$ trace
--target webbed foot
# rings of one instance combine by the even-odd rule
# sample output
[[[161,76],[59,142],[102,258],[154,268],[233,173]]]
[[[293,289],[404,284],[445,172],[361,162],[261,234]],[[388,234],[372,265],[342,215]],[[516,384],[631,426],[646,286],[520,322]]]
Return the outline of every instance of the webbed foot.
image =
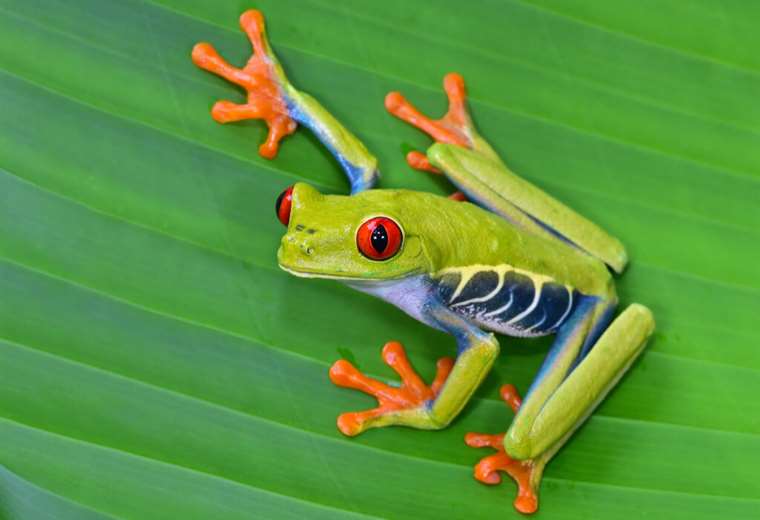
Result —
[[[505,471],[518,485],[518,494],[514,501],[514,507],[520,512],[526,514],[534,513],[538,507],[538,501],[537,490],[545,461],[537,462],[531,459],[527,460],[516,460],[506,454],[503,443],[504,434],[492,434],[469,433],[465,437],[465,442],[468,446],[477,448],[488,447],[495,449],[497,453],[482,458],[474,468],[474,477],[485,484],[494,485],[501,483],[501,478],[497,471]],[[503,385],[500,390],[501,397],[513,411],[517,412],[521,403],[521,399],[514,385]]]
[[[476,133],[465,104],[466,98],[464,80],[458,73],[449,73],[444,78],[443,85],[449,101],[449,108],[446,114],[439,119],[433,120],[422,114],[399,92],[390,92],[385,99],[385,106],[389,113],[418,128],[429,135],[437,142],[455,145],[467,148],[473,148]],[[406,158],[407,163],[414,169],[435,174],[442,174],[441,170],[432,164],[425,154],[416,150],[407,153]],[[467,200],[462,192],[458,191],[451,194],[450,198],[461,201]]]
[[[449,108],[446,114],[439,119],[433,120],[422,114],[399,92],[390,92],[385,99],[385,105],[388,112],[427,133],[437,142],[456,145],[468,148],[473,147],[473,138],[474,128],[465,106],[465,86],[463,77],[457,73],[449,73],[444,78],[443,85],[449,101]]]
[[[405,425],[425,429],[435,429],[437,426],[430,416],[429,405],[440,391],[454,364],[454,360],[450,358],[441,358],[437,364],[437,373],[431,385],[427,386],[412,367],[401,344],[397,342],[387,342],[382,351],[382,359],[401,377],[401,386],[393,387],[364,375],[348,361],[340,360],[333,364],[329,373],[331,381],[338,386],[359,390],[377,398],[378,406],[372,409],[359,412],[342,413],[338,418],[337,425],[341,432],[348,436],[355,436],[367,429],[391,425]]]
[[[258,10],[248,10],[240,16],[240,27],[246,32],[255,52],[245,66],[241,69],[232,66],[217,53],[213,46],[207,43],[199,43],[194,46],[192,53],[193,62],[199,67],[218,75],[247,90],[247,104],[236,104],[225,100],[219,101],[212,107],[211,114],[213,119],[220,123],[225,123],[249,119],[263,119],[270,129],[266,140],[259,148],[260,155],[271,160],[277,155],[280,141],[286,136],[293,133],[297,127],[297,123],[290,115],[283,91],[289,85],[267,41],[263,15]]]

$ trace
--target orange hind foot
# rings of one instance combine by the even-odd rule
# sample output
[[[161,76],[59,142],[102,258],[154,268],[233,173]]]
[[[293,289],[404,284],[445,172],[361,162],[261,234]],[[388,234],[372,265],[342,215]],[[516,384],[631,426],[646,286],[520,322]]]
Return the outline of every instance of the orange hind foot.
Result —
[[[213,46],[207,43],[197,43],[192,50],[192,61],[198,66],[244,88],[247,93],[247,104],[236,104],[225,100],[216,102],[211,111],[212,118],[221,124],[248,119],[263,119],[269,127],[268,139],[259,147],[259,155],[272,160],[277,154],[281,139],[297,130],[297,123],[290,115],[283,90],[287,82],[267,41],[263,15],[258,10],[248,10],[240,16],[240,27],[246,32],[255,52],[242,69],[232,66],[217,53]]]
[[[468,148],[472,147],[474,129],[465,105],[465,86],[463,77],[457,73],[449,73],[444,78],[443,85],[449,101],[449,109],[441,119],[433,120],[422,114],[399,92],[390,92],[385,99],[385,105],[388,112],[427,133],[437,142],[462,146]]]
[[[458,73],[449,73],[444,78],[443,86],[449,101],[449,109],[441,119],[433,120],[422,114],[399,92],[390,92],[385,99],[385,106],[389,113],[418,128],[429,135],[437,142],[461,146],[467,148],[473,148],[473,136],[475,131],[465,104],[466,96],[464,80]],[[442,174],[441,170],[432,165],[424,153],[415,150],[409,152],[406,156],[407,163],[414,169],[435,174]],[[457,191],[451,194],[450,198],[461,201],[467,200],[462,192]]]
[[[428,419],[427,405],[438,395],[453,366],[454,360],[450,358],[441,358],[437,364],[437,372],[432,384],[428,387],[412,367],[401,344],[393,341],[385,344],[382,353],[382,358],[401,378],[401,385],[396,388],[364,375],[348,361],[340,360],[334,363],[329,371],[330,381],[339,386],[359,390],[377,398],[379,406],[369,410],[341,414],[338,418],[337,425],[341,432],[348,436],[354,436],[369,428],[398,424],[423,427]]]
[[[514,507],[520,512],[526,514],[534,513],[538,507],[537,486],[541,476],[542,468],[536,465],[533,460],[516,460],[507,455],[504,449],[503,442],[504,434],[497,434],[493,435],[476,433],[468,433],[465,437],[465,442],[468,446],[477,448],[488,447],[495,449],[497,453],[482,458],[474,467],[474,477],[485,484],[494,485],[501,483],[501,478],[498,471],[506,472],[518,485],[518,494],[514,501]],[[500,390],[500,394],[509,407],[516,413],[521,403],[521,399],[514,385],[503,385]]]

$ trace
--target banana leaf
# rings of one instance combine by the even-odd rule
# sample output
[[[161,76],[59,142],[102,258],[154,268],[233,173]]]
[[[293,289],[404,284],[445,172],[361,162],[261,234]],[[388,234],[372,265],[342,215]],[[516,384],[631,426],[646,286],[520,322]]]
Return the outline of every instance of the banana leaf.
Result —
[[[237,88],[194,67],[188,54],[196,41],[211,41],[230,62],[244,64],[251,50],[236,22],[242,10],[255,6],[267,16],[271,41],[293,83],[316,97],[361,138],[380,160],[383,186],[449,193],[446,181],[408,169],[403,151],[426,148],[429,139],[384,112],[384,93],[399,89],[428,114],[444,112],[441,77],[452,69],[464,74],[476,123],[514,170],[604,227],[625,242],[633,262],[617,283],[622,305],[637,301],[653,309],[659,327],[648,349],[602,405],[546,468],[538,518],[674,519],[756,518],[760,507],[760,334],[757,327],[760,304],[760,40],[757,35],[760,4],[742,1],[454,0],[380,1],[264,0],[251,4],[230,0],[0,0],[0,519],[75,518],[515,518],[512,481],[493,488],[474,482],[471,466],[484,454],[463,444],[466,431],[504,432],[512,417],[496,391],[506,381],[526,390],[551,341],[501,338],[503,355],[464,413],[446,431],[374,430],[349,440],[334,427],[338,413],[373,406],[372,398],[330,385],[326,370],[339,357],[349,357],[371,376],[394,380],[378,353],[387,339],[402,340],[423,377],[432,378],[436,358],[453,353],[454,341],[382,302],[330,281],[296,279],[277,269],[275,254],[283,229],[273,214],[274,199],[287,185],[304,180],[325,193],[347,193],[348,185],[336,163],[306,130],[287,138],[277,159],[269,162],[255,153],[267,130],[257,121],[220,126],[207,112],[216,99],[242,100]]]

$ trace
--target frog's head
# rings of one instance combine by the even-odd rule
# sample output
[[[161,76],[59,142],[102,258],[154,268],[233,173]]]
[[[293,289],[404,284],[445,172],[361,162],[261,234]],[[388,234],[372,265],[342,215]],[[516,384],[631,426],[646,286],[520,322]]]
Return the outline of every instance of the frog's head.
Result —
[[[369,190],[353,196],[323,195],[307,184],[299,183],[284,192],[277,200],[276,208],[278,217],[288,228],[278,251],[278,262],[281,268],[297,276],[357,280],[382,280],[395,279],[430,271],[431,263],[419,231],[418,212],[410,210],[404,200],[411,192],[384,190]]]

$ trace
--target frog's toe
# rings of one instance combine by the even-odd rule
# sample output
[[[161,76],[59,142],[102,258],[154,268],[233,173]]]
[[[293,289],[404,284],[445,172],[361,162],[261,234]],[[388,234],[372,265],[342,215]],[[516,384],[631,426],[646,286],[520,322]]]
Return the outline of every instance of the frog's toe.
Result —
[[[442,175],[442,171],[431,164],[426,155],[419,151],[414,150],[407,153],[406,158],[407,163],[415,170],[428,172],[437,175]],[[461,191],[457,191],[450,194],[449,198],[459,201],[466,201],[467,199],[465,195]]]
[[[401,383],[398,387],[391,386],[363,374],[347,360],[338,360],[331,368],[329,373],[331,381],[338,386],[359,390],[375,397],[378,401],[378,407],[366,411],[345,413],[338,416],[337,425],[342,433],[349,436],[355,436],[367,429],[397,424],[423,428],[434,428],[435,424],[430,420],[428,406],[440,391],[453,366],[453,359],[444,357],[437,363],[437,373],[431,386],[426,385],[412,367],[401,344],[397,342],[389,342],[384,347],[382,353],[383,360],[400,375]]]
[[[533,460],[518,460],[511,457],[505,452],[503,440],[505,434],[466,433],[465,442],[468,446],[478,448],[489,447],[497,451],[495,453],[484,457],[474,466],[474,476],[478,481],[490,485],[495,485],[501,483],[500,470],[506,473],[518,484],[518,494],[514,501],[514,507],[520,512],[526,514],[534,513],[538,508],[538,499],[537,490],[543,468],[543,462],[537,462]],[[500,394],[507,405],[516,412],[522,401],[513,385],[503,385]]]
[[[415,170],[429,172],[438,175],[442,174],[441,170],[432,165],[425,154],[416,150],[414,150],[407,153],[406,158],[407,163]]]

